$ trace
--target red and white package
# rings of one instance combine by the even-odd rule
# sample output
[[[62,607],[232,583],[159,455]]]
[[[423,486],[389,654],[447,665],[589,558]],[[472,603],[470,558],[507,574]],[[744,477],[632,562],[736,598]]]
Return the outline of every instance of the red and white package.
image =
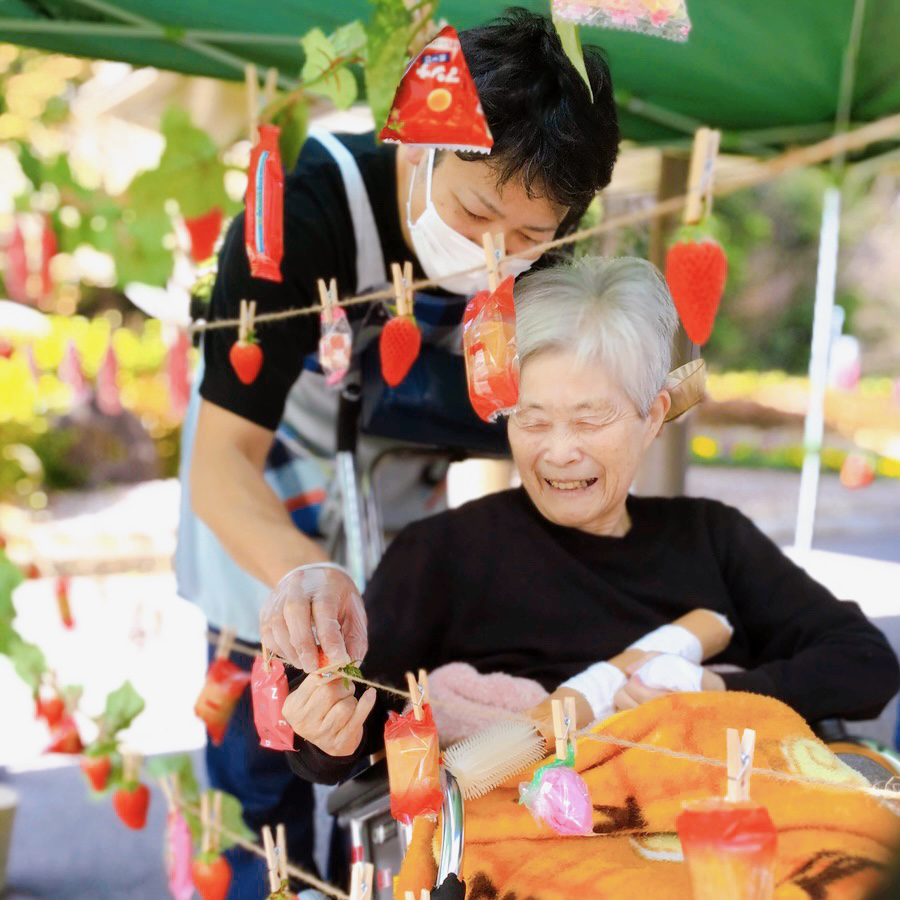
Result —
[[[463,342],[469,397],[474,410],[483,421],[494,422],[498,416],[509,414],[518,402],[519,378],[513,286],[514,279],[511,275],[505,279],[494,292],[482,291],[475,295],[466,306],[463,318]]]
[[[205,724],[212,743],[217,746],[222,743],[231,717],[240,697],[252,677],[226,658],[213,659],[208,670],[206,680],[194,707],[194,712]]]
[[[442,794],[439,769],[440,753],[438,733],[429,704],[423,704],[424,717],[418,721],[412,709],[402,715],[390,711],[385,728],[385,747],[389,779],[391,812],[392,817],[405,824],[411,824],[414,818],[424,815],[436,816],[442,805]]]
[[[283,663],[278,660],[270,659],[267,667],[261,655],[254,660],[251,673],[251,693],[254,721],[260,740],[260,746],[276,750],[286,751],[294,749],[294,731],[282,716],[282,708],[288,695],[288,684]]]
[[[283,208],[284,176],[278,143],[279,127],[271,125],[260,125],[259,130],[259,139],[251,154],[245,202],[245,243],[252,276],[278,282],[282,281],[280,266],[283,254]]]
[[[398,87],[388,119],[379,136],[382,141],[433,147],[438,149],[471,151],[489,153],[493,145],[493,139],[482,109],[476,88],[462,51],[457,32],[452,26],[446,26],[418,55],[409,65]]]

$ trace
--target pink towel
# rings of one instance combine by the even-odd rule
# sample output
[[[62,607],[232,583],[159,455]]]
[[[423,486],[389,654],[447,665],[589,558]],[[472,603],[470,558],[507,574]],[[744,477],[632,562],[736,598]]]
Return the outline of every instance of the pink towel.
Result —
[[[536,706],[548,696],[548,692],[536,681],[500,673],[480,674],[470,664],[457,662],[441,666],[428,674],[428,685],[433,712],[442,746],[447,746],[472,735],[497,721],[492,712],[501,711],[519,713]]]

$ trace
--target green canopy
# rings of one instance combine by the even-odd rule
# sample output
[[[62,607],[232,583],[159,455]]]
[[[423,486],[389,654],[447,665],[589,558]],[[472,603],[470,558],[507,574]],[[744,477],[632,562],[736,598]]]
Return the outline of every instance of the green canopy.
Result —
[[[620,102],[624,137],[643,143],[661,143],[684,139],[701,123],[721,128],[724,148],[762,151],[817,140],[832,132],[839,112],[842,74],[856,7],[864,5],[863,24],[845,113],[850,125],[870,121],[900,111],[900,6],[896,0],[704,0],[686,0],[694,28],[686,44],[620,31],[583,29],[583,40],[606,48]],[[0,40],[88,57],[118,60],[194,74],[241,79],[245,62],[277,67],[286,81],[296,79],[303,59],[298,38],[315,25],[328,31],[355,18],[368,18],[371,8],[365,0],[350,0],[326,5],[308,0],[218,0],[0,0]],[[501,13],[503,5],[472,0],[442,0],[439,13],[461,30]],[[525,0],[524,5],[545,12],[548,4]]]

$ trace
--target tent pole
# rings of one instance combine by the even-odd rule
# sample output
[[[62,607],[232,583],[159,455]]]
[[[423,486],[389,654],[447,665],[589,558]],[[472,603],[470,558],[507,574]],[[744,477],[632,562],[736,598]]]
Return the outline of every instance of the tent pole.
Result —
[[[684,494],[686,469],[688,462],[688,416],[666,424],[645,455],[635,479],[634,493],[647,496],[678,496]],[[684,193],[686,189],[690,162],[689,157],[682,154],[664,153],[661,158],[657,200],[662,201]],[[680,221],[680,214],[676,211],[651,219],[648,259],[660,269],[664,270],[668,239]],[[680,326],[674,338],[672,362],[674,368],[690,360],[692,345]]]
[[[840,188],[830,186],[824,194],[813,324],[812,344],[809,371],[809,398],[804,431],[804,457],[801,475],[794,544],[795,549],[804,554],[811,550],[820,471],[820,456],[824,431],[824,410],[832,332],[839,238],[840,210]]]
[[[95,11],[135,26],[150,29],[155,29],[159,37],[192,50],[233,70],[243,78],[245,67],[251,60],[211,46],[200,41],[181,36],[186,30],[166,27],[135,13],[127,12],[101,0],[75,0],[79,4]],[[279,73],[278,78],[278,85],[287,91],[297,86],[297,82]]]

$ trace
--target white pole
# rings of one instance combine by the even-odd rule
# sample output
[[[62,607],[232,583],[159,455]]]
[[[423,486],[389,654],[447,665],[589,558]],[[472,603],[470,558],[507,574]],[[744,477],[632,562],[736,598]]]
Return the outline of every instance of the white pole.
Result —
[[[795,549],[802,553],[808,553],[812,546],[814,522],[820,469],[820,455],[824,429],[824,405],[833,328],[833,317],[839,237],[840,207],[840,190],[836,187],[829,187],[824,194],[817,277],[809,373],[810,391],[804,431],[804,458],[801,476],[794,545]]]

